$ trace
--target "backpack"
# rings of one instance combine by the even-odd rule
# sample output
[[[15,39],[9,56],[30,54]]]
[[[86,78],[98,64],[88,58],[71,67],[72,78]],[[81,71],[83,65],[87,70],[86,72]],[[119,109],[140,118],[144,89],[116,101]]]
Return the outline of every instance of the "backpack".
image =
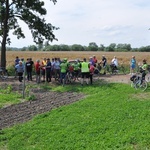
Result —
[[[135,80],[137,76],[136,75],[132,75],[130,78],[131,81],[134,81]]]

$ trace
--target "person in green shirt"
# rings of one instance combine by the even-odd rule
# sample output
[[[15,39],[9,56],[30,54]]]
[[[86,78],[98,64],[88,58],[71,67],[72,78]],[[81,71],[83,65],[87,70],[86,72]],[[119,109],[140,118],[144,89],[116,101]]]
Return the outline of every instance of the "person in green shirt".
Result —
[[[67,59],[63,59],[63,60],[60,65],[60,82],[64,84],[62,85],[64,85],[67,72],[68,66]]]
[[[79,73],[80,67],[79,63],[76,61],[75,62],[73,65],[74,69],[74,76],[77,77]]]
[[[81,84],[83,87],[84,78],[86,78],[86,83],[88,86],[89,82],[90,69],[89,71],[90,67],[89,61],[88,63],[86,60],[86,58],[84,58],[83,61],[80,66],[81,68]]]
[[[147,74],[148,65],[146,60],[144,58],[143,63],[143,64],[141,68],[142,68],[142,72],[141,70],[142,76],[142,80],[145,80],[146,72]]]

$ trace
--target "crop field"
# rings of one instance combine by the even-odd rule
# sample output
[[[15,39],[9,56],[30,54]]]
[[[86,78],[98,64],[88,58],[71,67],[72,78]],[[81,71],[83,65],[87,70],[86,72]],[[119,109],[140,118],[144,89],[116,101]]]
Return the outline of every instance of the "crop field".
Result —
[[[84,52],[66,51],[53,51],[49,52],[37,51],[17,51],[7,51],[6,56],[7,61],[7,65],[13,65],[16,56],[19,56],[19,58],[24,58],[26,60],[28,58],[32,58],[33,62],[34,61],[38,60],[36,59],[43,60],[43,58],[49,58],[51,59],[56,57],[61,59],[64,58],[68,58],[70,60],[75,59],[79,59],[88,58],[94,55],[95,55],[100,63],[103,54],[104,55],[105,55],[108,60],[108,63],[110,63],[110,62],[115,55],[118,59],[119,63],[124,63],[125,65],[129,65],[130,60],[132,56],[135,56],[137,61],[137,63],[142,63],[142,60],[145,59],[146,59],[149,64],[150,62],[150,53],[148,52],[90,52],[92,51]]]

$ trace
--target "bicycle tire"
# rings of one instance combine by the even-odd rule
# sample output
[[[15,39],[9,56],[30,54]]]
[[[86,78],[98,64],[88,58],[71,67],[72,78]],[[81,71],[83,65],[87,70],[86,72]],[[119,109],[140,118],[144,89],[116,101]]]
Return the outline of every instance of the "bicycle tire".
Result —
[[[102,68],[107,72],[105,73],[112,74],[112,70],[110,66],[108,65],[107,64],[105,68]]]
[[[142,80],[144,81],[138,82],[135,86],[135,88],[140,90],[145,91],[146,90],[148,85],[146,80]],[[141,84],[141,82],[142,82],[142,83]]]
[[[69,72],[68,74],[67,72],[65,79],[64,80],[64,84],[69,84],[70,82]]]
[[[2,71],[0,76],[2,76],[0,77],[4,80],[8,78],[8,73],[6,71]]]
[[[150,82],[150,71],[149,73],[147,73],[146,77],[145,75],[145,80],[148,82]]]
[[[135,88],[135,83],[133,82],[131,82],[131,87],[134,88]]]
[[[100,73],[99,69],[96,68],[93,75],[93,80],[99,80],[100,74]]]
[[[81,72],[79,72],[76,78],[80,83],[81,80]]]
[[[120,71],[115,69],[114,71],[113,68],[111,74],[113,75],[117,75],[119,72]]]

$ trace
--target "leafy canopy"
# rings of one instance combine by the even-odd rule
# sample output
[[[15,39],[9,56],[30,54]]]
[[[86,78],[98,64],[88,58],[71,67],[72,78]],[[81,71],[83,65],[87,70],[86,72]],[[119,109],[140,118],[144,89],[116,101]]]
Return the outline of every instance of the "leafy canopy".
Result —
[[[45,8],[44,7],[44,2],[39,0],[1,0],[0,7],[1,12],[0,15],[0,35],[2,39],[1,43],[2,42],[6,36],[7,43],[10,43],[10,39],[8,35],[9,31],[12,30],[13,30],[13,34],[17,36],[18,39],[23,38],[25,38],[25,36],[18,22],[18,20],[20,20],[26,23],[31,31],[33,38],[34,42],[37,43],[42,43],[46,38],[48,41],[52,41],[53,39],[57,40],[55,37],[54,33],[53,35],[53,30],[57,30],[58,28],[54,26],[50,23],[46,23],[46,21],[42,16],[46,15],[47,12]],[[57,1],[55,0],[51,0],[49,1],[53,1],[54,5]],[[4,34],[4,30],[7,34],[5,36]]]
[[[20,20],[26,23],[31,31],[32,37],[33,37],[33,41],[37,44],[43,43],[45,39],[48,41],[58,40],[55,37],[54,33],[53,35],[53,30],[57,30],[58,28],[54,26],[50,23],[46,23],[46,21],[42,16],[46,15],[47,12],[45,8],[44,7],[44,2],[39,0],[1,0],[0,3],[0,32],[1,52],[1,67],[6,67],[6,44],[10,44],[11,40],[10,42],[9,34],[10,30],[13,30],[13,34],[17,36],[18,39],[23,38],[25,38],[25,36],[19,24],[19,20]],[[53,1],[54,5],[57,1],[55,0],[51,0],[49,1]]]

